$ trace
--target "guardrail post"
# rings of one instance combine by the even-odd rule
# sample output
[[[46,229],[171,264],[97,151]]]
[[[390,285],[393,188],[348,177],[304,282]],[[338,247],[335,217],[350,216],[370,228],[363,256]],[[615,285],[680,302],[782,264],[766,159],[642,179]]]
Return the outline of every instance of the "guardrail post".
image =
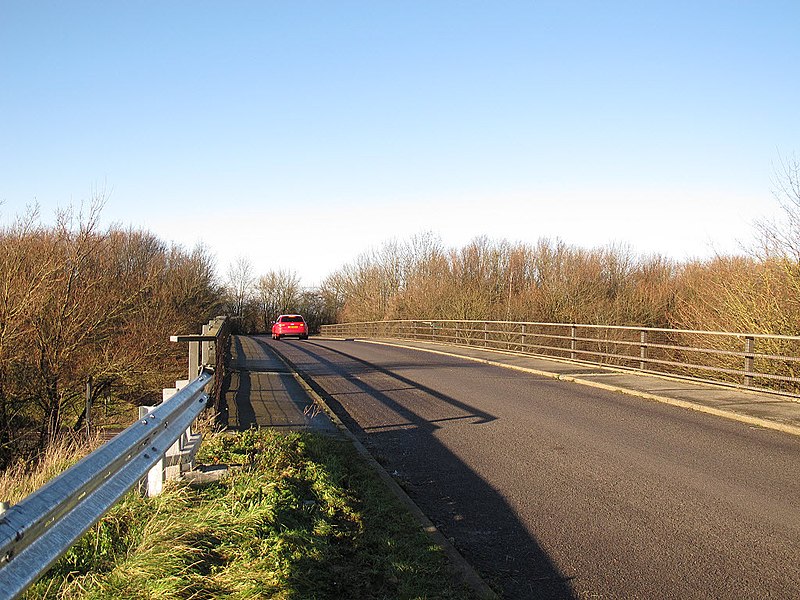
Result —
[[[577,328],[575,325],[571,325],[570,354],[570,358],[574,360],[578,354],[576,352],[577,348]]]
[[[484,347],[488,347],[488,322],[484,322],[483,326],[484,330]]]
[[[164,478],[164,457],[162,456],[148,472],[146,479],[142,479],[142,487],[141,492],[148,497],[154,497],[161,494],[163,490]],[[155,407],[151,406],[139,406],[139,419],[144,419]]]
[[[526,324],[522,324],[521,329],[521,338],[522,352],[527,352],[526,337],[527,329]]]
[[[647,331],[643,329],[640,333],[640,370],[645,370],[647,365],[646,359],[648,358],[648,348],[647,344],[648,340],[647,335]]]
[[[753,381],[754,358],[755,346],[755,339],[751,336],[747,336],[745,339],[745,346],[744,385],[747,387],[752,387]]]

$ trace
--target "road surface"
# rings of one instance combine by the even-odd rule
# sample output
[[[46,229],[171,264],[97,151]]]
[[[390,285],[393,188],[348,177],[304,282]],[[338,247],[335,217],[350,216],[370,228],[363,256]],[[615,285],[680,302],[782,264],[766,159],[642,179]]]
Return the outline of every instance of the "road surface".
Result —
[[[257,343],[276,349],[308,377],[340,417],[492,587],[508,598],[800,598],[800,438],[637,398],[488,365],[407,349],[349,341],[275,341],[262,336]]]

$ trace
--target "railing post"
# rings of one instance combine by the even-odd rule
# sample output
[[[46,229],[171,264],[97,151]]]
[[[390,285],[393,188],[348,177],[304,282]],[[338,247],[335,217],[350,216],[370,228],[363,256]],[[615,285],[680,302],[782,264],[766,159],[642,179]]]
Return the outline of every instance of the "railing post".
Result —
[[[205,341],[201,343],[200,360],[202,365],[216,365],[212,355],[214,348],[214,342]],[[202,335],[208,335],[211,329],[211,326],[207,324],[202,326]]]
[[[647,344],[648,340],[647,335],[647,330],[642,329],[640,333],[640,370],[645,370],[647,365],[646,359],[648,358],[648,348]]]
[[[91,418],[92,390],[92,379],[91,374],[87,379],[86,387],[85,408],[85,427],[87,438],[90,438]]]
[[[571,325],[570,354],[571,359],[576,359],[577,353],[576,354],[577,346],[577,328],[575,325]]]
[[[488,322],[484,322],[484,347],[488,347]]]
[[[190,341],[188,345],[189,354],[188,365],[188,379],[191,380],[195,378],[199,373],[200,359],[200,343],[195,341]]]
[[[522,324],[521,329],[521,336],[522,352],[527,352],[526,336],[527,330],[526,324]]]
[[[745,339],[745,361],[744,368],[745,372],[744,379],[744,385],[747,387],[752,387],[753,381],[754,358],[755,346],[755,339],[751,336],[747,336]]]
[[[142,479],[142,484],[141,493],[149,497],[154,497],[162,494],[164,483],[164,457],[162,456],[150,469],[147,474],[146,480]],[[139,419],[144,419],[155,407],[151,406],[139,406]]]

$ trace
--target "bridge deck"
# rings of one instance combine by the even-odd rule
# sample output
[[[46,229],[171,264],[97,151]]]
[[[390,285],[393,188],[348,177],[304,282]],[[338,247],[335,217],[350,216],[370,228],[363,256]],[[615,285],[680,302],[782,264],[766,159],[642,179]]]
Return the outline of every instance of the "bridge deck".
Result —
[[[221,413],[221,424],[232,429],[247,429],[253,427],[267,427],[285,430],[311,430],[333,433],[339,431],[326,415],[315,408],[313,401],[301,386],[287,367],[268,346],[261,344],[253,337],[233,336],[231,348],[232,356],[230,378],[226,381],[225,396],[228,410]]]
[[[393,340],[376,340],[377,343],[385,343],[464,357],[477,361],[497,363],[542,375],[618,392],[629,394],[744,422],[754,426],[777,430],[800,436],[800,401],[796,398],[663,376],[632,372],[541,357],[437,343]]]

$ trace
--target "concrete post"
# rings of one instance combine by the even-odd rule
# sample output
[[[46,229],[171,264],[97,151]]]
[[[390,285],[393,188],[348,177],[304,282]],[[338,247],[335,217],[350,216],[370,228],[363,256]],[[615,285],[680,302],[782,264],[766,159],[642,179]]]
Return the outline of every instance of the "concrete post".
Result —
[[[158,461],[148,472],[146,480],[144,483],[142,492],[149,497],[153,497],[162,493],[164,481],[164,457],[160,457]],[[154,407],[150,406],[139,406],[139,418],[142,419],[146,417]]]

